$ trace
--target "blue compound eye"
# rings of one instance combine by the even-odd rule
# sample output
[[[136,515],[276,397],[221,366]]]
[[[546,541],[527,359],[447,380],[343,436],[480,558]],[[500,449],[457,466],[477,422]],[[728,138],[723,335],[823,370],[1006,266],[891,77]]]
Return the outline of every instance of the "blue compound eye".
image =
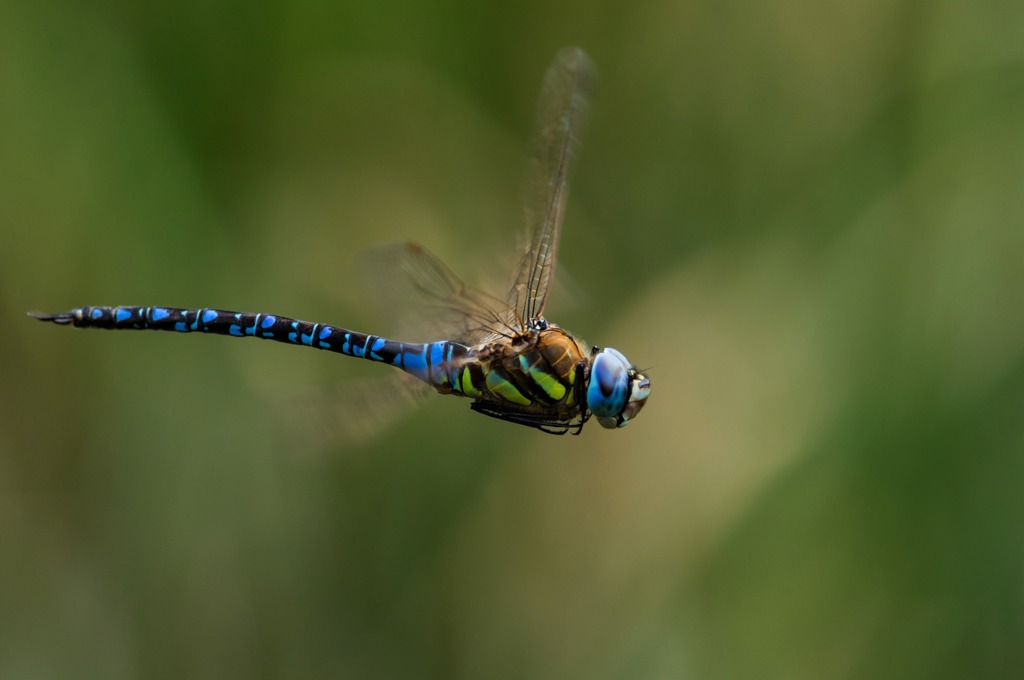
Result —
[[[625,406],[628,394],[630,364],[621,353],[614,349],[606,348],[599,351],[593,360],[587,394],[588,407],[599,420],[616,419],[622,412]]]
[[[608,428],[618,428],[626,426],[645,404],[650,392],[650,384],[649,379],[637,372],[624,356],[615,349],[607,348],[598,351],[592,360],[589,385],[587,391],[587,406],[602,426]]]

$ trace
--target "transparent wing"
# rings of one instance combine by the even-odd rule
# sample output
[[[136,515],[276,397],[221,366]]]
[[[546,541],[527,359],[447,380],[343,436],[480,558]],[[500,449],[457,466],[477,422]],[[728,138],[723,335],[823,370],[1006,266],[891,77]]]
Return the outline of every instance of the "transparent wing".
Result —
[[[580,143],[579,136],[584,123],[594,82],[593,67],[582,49],[571,47],[560,50],[545,76],[536,113],[529,166],[526,183],[526,239],[522,246],[520,265],[508,296],[509,307],[519,316],[508,321],[522,325],[542,316],[555,268],[561,225],[568,194],[568,184]]]
[[[436,394],[431,387],[406,374],[396,372],[392,375],[348,380],[331,388],[315,389],[284,396],[276,393],[265,396],[272,405],[278,436],[287,449],[307,454],[320,453],[339,446],[363,443],[406,417],[432,395]]]
[[[421,341],[448,340],[473,345],[499,337],[511,337],[519,328],[509,326],[510,313],[502,300],[467,285],[433,253],[417,243],[403,243],[374,248],[368,251],[363,259],[366,280],[370,283],[374,295],[386,310],[398,310],[403,332],[415,332],[418,336],[401,339]]]
[[[508,337],[515,331],[505,326],[505,302],[467,285],[433,253],[414,242],[370,248],[359,257],[362,274],[375,306],[381,306],[406,335],[395,338],[414,342],[446,339],[472,345],[501,336]],[[317,451],[340,445],[361,443],[402,419],[435,392],[431,387],[407,374],[394,371],[392,375],[347,380],[331,389],[316,389],[283,398],[273,395],[282,437],[300,450]]]

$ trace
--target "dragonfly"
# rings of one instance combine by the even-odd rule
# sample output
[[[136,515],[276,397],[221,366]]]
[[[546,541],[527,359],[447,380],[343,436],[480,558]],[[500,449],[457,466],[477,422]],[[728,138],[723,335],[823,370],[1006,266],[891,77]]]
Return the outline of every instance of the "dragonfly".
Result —
[[[275,314],[153,306],[86,306],[59,313],[28,313],[43,321],[83,328],[168,331],[251,337],[314,348],[394,366],[441,393],[469,398],[472,411],[551,434],[579,434],[592,415],[606,429],[627,427],[647,402],[651,388],[649,378],[614,348],[587,347],[581,339],[543,317],[555,270],[570,177],[580,146],[580,138],[594,78],[590,60],[580,48],[562,48],[545,74],[536,113],[526,185],[526,227],[516,271],[504,300],[466,285],[439,258],[420,245],[411,243],[393,247],[390,255],[399,276],[427,302],[428,314],[444,321],[444,339],[428,342],[404,342],[322,323],[313,323]]]

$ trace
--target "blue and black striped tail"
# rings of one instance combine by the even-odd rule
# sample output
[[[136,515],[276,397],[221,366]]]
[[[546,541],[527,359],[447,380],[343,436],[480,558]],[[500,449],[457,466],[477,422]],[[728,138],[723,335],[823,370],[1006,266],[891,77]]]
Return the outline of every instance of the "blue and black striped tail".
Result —
[[[167,307],[150,307],[119,306],[115,307],[83,307],[55,314],[29,313],[32,317],[45,321],[78,327],[114,330],[150,330],[206,333],[242,337],[248,336],[327,349],[334,349],[325,340],[338,332],[348,333],[357,342],[362,341],[366,336],[325,325],[301,321],[273,314],[247,313],[209,309],[187,309]]]
[[[404,343],[325,324],[308,322],[273,314],[237,312],[211,309],[186,309],[180,308],[119,306],[115,307],[83,307],[55,314],[29,313],[34,318],[62,325],[113,330],[151,330],[187,333],[197,332],[237,337],[252,337],[325,350],[395,366],[442,391],[450,391],[453,384],[458,388],[457,365],[473,351],[464,345],[447,341],[427,343]]]

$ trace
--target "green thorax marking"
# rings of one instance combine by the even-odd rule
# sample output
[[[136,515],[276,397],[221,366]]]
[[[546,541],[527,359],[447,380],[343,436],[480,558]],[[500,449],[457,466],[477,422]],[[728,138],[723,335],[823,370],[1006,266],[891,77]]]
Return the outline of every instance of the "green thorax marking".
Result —
[[[584,358],[578,342],[563,330],[552,324],[544,330],[525,334],[509,342],[494,343],[480,351],[478,364],[483,371],[483,380],[467,381],[465,371],[461,381],[462,392],[470,396],[466,386],[488,392],[499,401],[522,406],[543,406],[572,405],[574,398],[573,389],[578,365]]]

